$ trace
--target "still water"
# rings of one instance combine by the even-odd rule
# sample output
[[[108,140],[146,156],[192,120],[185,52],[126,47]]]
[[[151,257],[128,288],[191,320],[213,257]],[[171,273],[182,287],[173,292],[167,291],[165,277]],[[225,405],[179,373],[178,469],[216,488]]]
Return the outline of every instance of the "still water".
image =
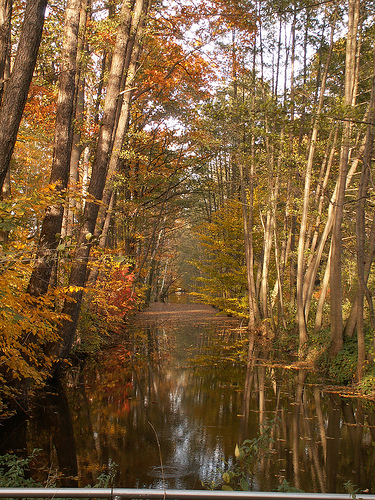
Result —
[[[160,305],[137,317],[128,328],[123,343],[100,354],[95,362],[86,363],[83,367],[71,369],[63,386],[52,387],[37,400],[26,419],[12,422],[14,430],[3,428],[0,438],[2,452],[11,447],[26,454],[39,449],[31,474],[39,481],[66,486],[99,484],[101,472],[115,471],[114,486],[125,487],[199,489],[221,482],[223,471],[236,465],[235,447],[247,439],[253,440],[259,437],[262,429],[268,429],[269,438],[260,446],[260,452],[255,458],[248,476],[251,490],[274,491],[285,480],[292,486],[307,492],[345,492],[344,483],[349,481],[363,491],[375,494],[375,404],[342,397],[318,385],[316,374],[283,366],[271,366],[263,353],[247,373],[249,390],[244,394],[246,372],[240,350],[232,347],[246,341],[245,331],[238,330],[239,321],[219,316],[208,305]]]

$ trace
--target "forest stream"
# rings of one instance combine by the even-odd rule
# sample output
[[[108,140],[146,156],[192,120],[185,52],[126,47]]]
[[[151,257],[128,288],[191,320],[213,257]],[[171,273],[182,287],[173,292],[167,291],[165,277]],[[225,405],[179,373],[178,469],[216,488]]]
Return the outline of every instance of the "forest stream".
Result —
[[[245,364],[235,346],[246,343],[246,333],[237,320],[219,315],[216,310],[205,304],[156,304],[136,316],[127,327],[126,340],[102,352],[95,360],[87,362],[81,367],[71,367],[63,385],[51,387],[38,396],[27,415],[15,417],[0,431],[1,452],[16,451],[25,457],[38,449],[31,465],[32,476],[41,483],[83,486],[97,484],[101,473],[111,476],[112,484],[119,487],[198,489],[232,483],[231,477],[222,473],[232,471],[242,475],[235,451],[246,439],[249,447],[253,446],[246,473],[246,481],[251,490],[272,491],[285,484],[309,492],[345,492],[350,487],[375,494],[375,404],[330,392],[320,384],[317,374],[287,366],[271,366],[262,352],[248,375],[250,390],[244,395]]]

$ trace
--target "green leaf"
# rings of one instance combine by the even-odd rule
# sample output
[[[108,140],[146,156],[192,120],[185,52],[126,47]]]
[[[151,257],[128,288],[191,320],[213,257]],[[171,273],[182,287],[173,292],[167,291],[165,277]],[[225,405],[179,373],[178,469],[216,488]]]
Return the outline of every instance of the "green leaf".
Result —
[[[234,491],[232,487],[231,489],[231,487],[227,485],[223,485],[222,488],[223,491]]]
[[[114,263],[120,264],[121,263],[125,260],[125,257],[123,256],[115,256],[113,259]]]
[[[242,491],[248,491],[249,489],[249,485],[246,479],[242,478],[240,482],[240,484]]]

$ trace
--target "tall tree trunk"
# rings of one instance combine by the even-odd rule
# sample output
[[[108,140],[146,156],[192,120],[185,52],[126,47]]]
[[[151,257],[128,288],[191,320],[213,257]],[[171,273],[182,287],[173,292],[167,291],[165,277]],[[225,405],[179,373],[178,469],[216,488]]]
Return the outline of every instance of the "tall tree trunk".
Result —
[[[343,135],[339,165],[337,199],[335,205],[335,211],[333,224],[332,239],[331,267],[330,282],[331,290],[335,290],[331,295],[331,342],[330,355],[334,356],[341,350],[343,339],[342,294],[341,260],[342,258],[342,224],[349,156],[351,141],[352,122],[350,112],[352,111],[355,98],[354,91],[355,87],[356,45],[357,34],[359,18],[359,0],[349,0],[348,25],[348,32],[346,46],[345,79],[345,104],[349,113],[344,123]]]
[[[338,180],[329,202],[329,206],[327,215],[325,225],[320,237],[319,244],[317,245],[314,257],[311,262],[310,267],[306,272],[309,281],[305,291],[304,287],[305,317],[308,317],[310,305],[314,287],[313,287],[320,263],[322,258],[325,245],[332,229],[334,214],[334,205],[337,198]],[[315,330],[319,329],[319,325],[321,325],[321,314],[326,294],[324,293],[327,289],[330,276],[326,278],[326,274],[324,280],[328,279],[326,285],[322,285],[322,293],[319,299],[317,317],[319,316],[315,323]],[[363,144],[359,150],[358,157],[354,159],[348,173],[346,181],[347,189],[351,182],[353,177],[357,170],[359,162],[359,157],[363,154],[364,148]],[[330,268],[329,262],[330,260],[330,256],[327,265],[327,269]]]
[[[327,293],[328,291],[330,275],[330,267],[331,245],[328,254],[327,264],[322,282],[321,291],[318,302],[315,320],[314,330],[315,332],[319,331],[322,326],[323,316],[323,310]]]
[[[10,73],[11,38],[11,17],[13,0],[0,0],[0,104],[1,106],[2,99],[6,84],[9,79]],[[3,185],[2,190],[0,190],[0,199],[9,197],[11,193],[11,189],[10,170],[8,169]],[[9,231],[4,230],[0,230],[0,243],[7,243],[8,241]]]
[[[108,82],[102,122],[97,145],[88,192],[90,199],[86,201],[83,217],[83,223],[78,238],[78,242],[74,261],[69,280],[69,285],[73,291],[69,300],[65,302],[63,311],[70,319],[64,320],[60,332],[62,343],[59,355],[64,359],[69,355],[73,343],[80,310],[85,282],[87,266],[91,245],[91,239],[94,232],[99,206],[96,200],[101,200],[106,180],[108,165],[112,149],[114,135],[116,130],[116,114],[125,63],[127,45],[129,40],[131,21],[133,13],[129,6],[128,2],[124,1],[121,10],[120,19]]]
[[[368,185],[371,173],[371,162],[373,150],[374,134],[374,127],[372,123],[374,119],[375,91],[375,51],[373,61],[374,63],[373,68],[372,85],[370,103],[369,125],[367,126],[365,150],[363,156],[363,161],[357,199],[356,222],[357,263],[358,283],[358,289],[357,298],[358,302],[357,313],[357,333],[358,349],[357,372],[357,381],[361,380],[366,353],[365,351],[364,320],[363,316],[365,292],[368,292],[365,274],[365,249],[366,235],[365,212],[366,202],[368,191]],[[370,300],[372,305],[372,296]]]
[[[336,151],[336,145],[338,133],[338,127],[335,128],[334,138],[327,164],[323,182],[319,184],[317,191],[322,191],[317,195],[320,197],[317,209],[318,213],[315,223],[315,230],[310,247],[311,255],[308,261],[307,268],[305,274],[305,282],[303,285],[303,294],[304,308],[306,321],[308,320],[312,296],[318,271],[326,241],[331,230],[333,212],[330,205],[329,205],[326,223],[322,232],[321,227],[321,216],[323,211],[323,207],[326,197],[326,191],[334,156]],[[335,192],[331,199],[334,200]]]
[[[248,295],[249,319],[248,328],[250,333],[248,351],[248,357],[252,355],[254,344],[254,332],[260,321],[260,312],[257,304],[254,277],[254,261],[253,238],[253,216],[254,194],[254,175],[255,163],[254,158],[253,131],[252,129],[250,138],[251,144],[249,181],[249,200],[247,194],[245,172],[245,153],[246,143],[245,130],[243,130],[241,138],[237,137],[237,147],[241,149],[239,157],[240,189],[240,194],[242,209],[246,271]],[[236,112],[238,115],[237,84],[235,80],[235,88],[234,88]],[[255,81],[255,48],[254,46],[252,76]],[[254,105],[255,95],[252,91],[251,100],[251,111],[254,111]],[[236,126],[237,136],[240,128]]]
[[[81,0],[68,0],[65,17],[63,47],[60,76],[55,127],[54,146],[50,183],[56,185],[56,191],[61,192],[67,188],[69,176],[73,128],[73,114],[76,92],[75,80],[80,10]],[[36,259],[27,292],[37,297],[47,292],[61,232],[64,207],[64,203],[58,203],[48,208],[43,221]]]
[[[79,35],[77,51],[76,74],[76,90],[77,96],[75,100],[75,108],[74,112],[75,120],[72,143],[70,163],[69,186],[70,191],[75,193],[79,179],[79,164],[82,153],[86,146],[81,140],[82,135],[81,131],[85,118],[85,87],[86,83],[85,78],[82,73],[82,62],[84,53],[88,51],[86,40],[86,28],[91,8],[91,0],[81,0],[81,5],[79,27]],[[72,236],[74,223],[74,213],[78,204],[77,204],[74,194],[66,203],[65,208],[62,236],[64,238]]]
[[[150,1],[148,0],[137,0],[134,7],[134,13],[130,30],[130,43],[128,44],[124,71],[126,75],[124,89],[122,92],[123,100],[114,139],[112,152],[109,164],[106,185],[103,196],[103,206],[99,212],[96,231],[96,235],[101,235],[106,217],[106,211],[104,207],[109,205],[113,192],[113,178],[119,170],[121,161],[120,154],[129,125],[131,105],[131,100],[133,93],[132,88],[137,69],[139,65],[139,57],[141,50],[145,23]]]
[[[0,111],[0,192],[2,189],[9,167],[20,124],[35,66],[42,34],[47,0],[28,0],[26,4],[25,14],[16,56],[10,77],[3,95]]]
[[[331,29],[329,50],[322,79],[318,104],[315,116],[313,128],[310,143],[305,176],[305,182],[303,200],[303,207],[299,238],[297,264],[297,314],[299,330],[299,344],[300,348],[308,341],[307,329],[307,319],[305,316],[305,304],[303,298],[304,275],[305,265],[305,249],[308,218],[311,180],[316,143],[318,136],[318,119],[321,114],[323,105],[323,101],[331,56],[333,47],[333,38],[335,22],[333,22]]]
[[[255,286],[254,281],[252,235],[252,217],[249,217],[249,212],[247,206],[247,200],[245,187],[244,172],[242,161],[240,160],[239,170],[240,168],[241,194],[241,198],[244,234],[245,257],[246,263],[248,294],[249,316],[248,328],[250,332],[254,332],[260,318],[259,312],[255,296]],[[250,208],[250,212],[252,215],[252,205]],[[255,341],[251,338],[251,344]]]
[[[367,281],[369,277],[370,273],[371,266],[375,252],[375,216],[373,216],[370,233],[368,241],[368,246],[367,251],[365,256],[364,271],[364,277],[367,289]],[[353,335],[355,327],[356,327],[358,303],[358,290],[357,294],[353,301],[348,319],[345,328],[344,334],[351,338]],[[369,308],[371,308],[372,301],[369,304]],[[375,338],[374,341],[375,344]]]
[[[11,19],[13,0],[0,0],[0,105],[1,103],[6,81],[10,77],[7,74],[7,66],[9,67],[10,60],[11,38]]]
[[[260,304],[262,315],[262,319],[270,318],[270,314],[268,301],[269,297],[269,290],[268,279],[270,260],[273,240],[272,236],[273,220],[273,214],[271,208],[268,208],[267,211],[266,218],[264,226],[264,232],[263,255],[262,262],[260,290],[259,294]],[[267,330],[270,324],[266,323]]]

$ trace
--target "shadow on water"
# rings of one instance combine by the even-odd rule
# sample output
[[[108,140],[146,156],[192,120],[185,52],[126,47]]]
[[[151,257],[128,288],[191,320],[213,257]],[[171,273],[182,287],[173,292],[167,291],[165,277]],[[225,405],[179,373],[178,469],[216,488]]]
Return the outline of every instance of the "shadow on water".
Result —
[[[64,487],[73,487],[78,485],[77,477],[78,473],[77,455],[75,441],[72,417],[66,393],[60,382],[54,382],[47,386],[45,390],[35,399],[33,408],[29,422],[29,432],[30,438],[34,437],[33,448],[41,450],[39,452],[43,457],[43,462],[48,463],[48,468],[39,480],[43,483],[47,481],[54,482],[59,486]]]
[[[246,361],[239,347],[246,345],[246,332],[237,329],[238,322],[229,318],[218,317],[213,309],[195,305],[172,307],[164,305],[140,316],[129,327],[126,342],[101,353],[81,370],[72,368],[65,381],[65,393],[61,387],[48,390],[43,397],[35,402],[28,420],[14,425],[19,436],[18,449],[41,448],[40,460],[46,470],[58,468],[67,478],[59,483],[67,485],[78,474],[78,485],[83,486],[97,482],[99,474],[116,464],[115,485],[121,487],[143,487],[193,489],[221,481],[223,470],[236,466],[235,447],[247,439],[257,439],[266,425],[270,426],[270,439],[256,457],[248,478],[253,490],[274,491],[285,480],[292,486],[308,492],[344,492],[344,482],[350,481],[361,489],[374,494],[375,438],[375,415],[373,403],[341,398],[337,394],[325,392],[308,371],[272,366],[267,359],[267,353],[260,352],[246,373]]]
[[[64,389],[60,382],[52,382],[36,394],[28,411],[15,415],[0,427],[0,454],[3,455],[10,452],[21,458],[29,457],[35,449],[35,458],[29,462],[29,470],[25,471],[25,477],[32,477],[38,484],[51,486],[74,487],[78,485],[77,477],[78,473],[77,456],[72,419],[68,400]]]

